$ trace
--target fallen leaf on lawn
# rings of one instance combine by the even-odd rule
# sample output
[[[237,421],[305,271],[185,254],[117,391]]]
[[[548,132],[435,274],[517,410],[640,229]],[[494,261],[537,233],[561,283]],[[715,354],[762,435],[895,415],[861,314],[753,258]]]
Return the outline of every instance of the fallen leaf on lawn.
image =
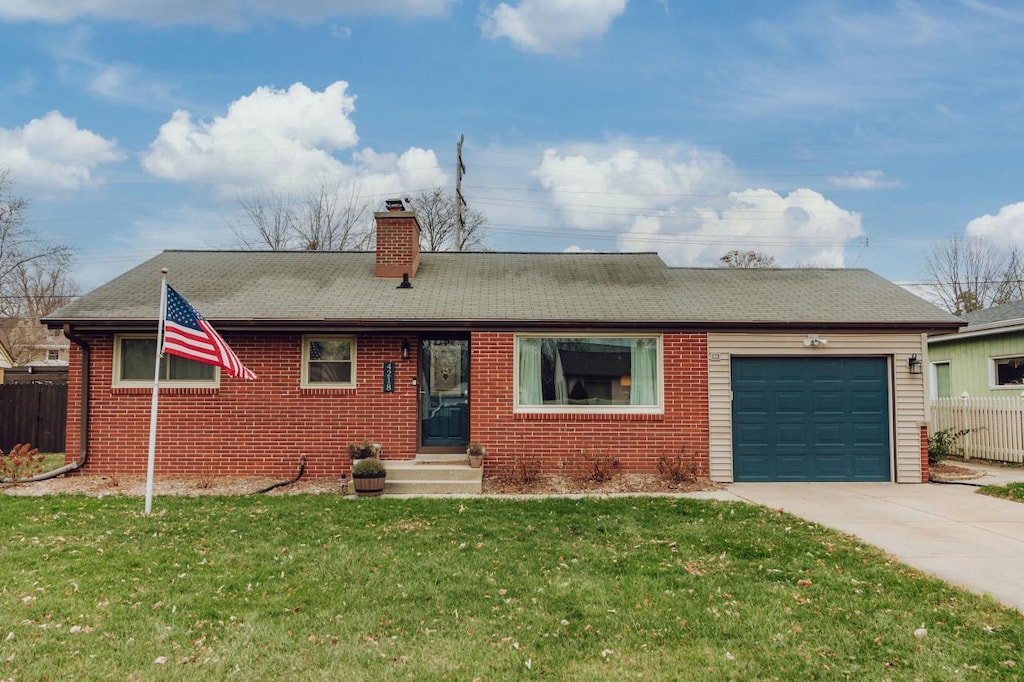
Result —
[[[801,579],[796,583],[800,587],[804,587],[809,586],[813,584],[811,580],[809,579]]]
[[[168,659],[164,656],[160,656],[155,659],[154,663],[156,664],[160,664],[161,665],[166,663]]]

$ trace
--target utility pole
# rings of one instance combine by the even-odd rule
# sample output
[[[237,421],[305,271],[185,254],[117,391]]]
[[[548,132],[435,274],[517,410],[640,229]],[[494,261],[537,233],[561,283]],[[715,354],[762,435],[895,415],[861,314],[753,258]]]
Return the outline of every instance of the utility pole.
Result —
[[[455,245],[456,251],[462,252],[462,235],[464,227],[462,210],[466,203],[461,192],[462,177],[465,171],[465,168],[462,157],[462,151],[464,139],[464,134],[461,134],[457,145],[457,158],[456,177],[455,200],[456,220]]]

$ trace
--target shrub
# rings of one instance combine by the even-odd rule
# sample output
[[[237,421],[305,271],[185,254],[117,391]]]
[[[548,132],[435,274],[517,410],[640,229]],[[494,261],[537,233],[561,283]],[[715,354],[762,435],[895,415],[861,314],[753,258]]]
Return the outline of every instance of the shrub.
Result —
[[[347,451],[353,461],[367,458],[373,458],[379,455],[380,449],[378,445],[365,438],[362,442],[350,443],[347,447]]]
[[[382,461],[374,457],[364,457],[357,460],[352,467],[352,474],[354,477],[359,476],[364,476],[368,477],[381,475],[386,473],[385,467]]]
[[[511,471],[505,478],[508,483],[518,486],[528,486],[536,482],[540,475],[540,468],[537,462],[531,459],[524,457],[518,456],[513,459]]]
[[[29,443],[19,444],[14,445],[9,454],[4,455],[0,450],[0,477],[11,483],[18,483],[26,479],[41,473],[45,456],[38,453],[38,449],[31,447]]]
[[[959,444],[959,440],[970,432],[970,429],[959,429],[948,428],[936,432],[928,437],[928,454],[929,464],[937,464],[949,456],[963,456],[963,447]]]
[[[691,462],[685,461],[681,452],[673,457],[662,456],[658,459],[657,468],[660,476],[665,480],[672,483],[677,483],[692,482],[696,480],[696,466]]]
[[[611,456],[599,456],[587,457],[584,453],[584,461],[578,476],[579,480],[597,483],[602,483],[612,479],[620,464],[619,458]]]

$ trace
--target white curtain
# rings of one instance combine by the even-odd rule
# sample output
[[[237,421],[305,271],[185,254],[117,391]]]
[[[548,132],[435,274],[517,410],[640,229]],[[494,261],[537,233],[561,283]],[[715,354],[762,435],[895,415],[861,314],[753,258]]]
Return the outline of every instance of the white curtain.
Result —
[[[557,404],[568,404],[568,387],[559,351],[556,344],[555,347],[554,353],[555,357],[554,378],[555,396]]]
[[[541,374],[542,366],[541,338],[519,338],[519,405],[543,405]]]
[[[630,405],[656,405],[656,343],[651,339],[634,339],[631,345],[631,380]]]

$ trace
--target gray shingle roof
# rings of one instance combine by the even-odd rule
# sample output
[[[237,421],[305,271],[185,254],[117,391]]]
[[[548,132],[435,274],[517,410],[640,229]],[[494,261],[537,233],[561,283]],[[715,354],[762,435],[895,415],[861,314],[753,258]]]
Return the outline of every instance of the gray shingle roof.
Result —
[[[51,314],[49,324],[128,323],[154,320],[157,316],[160,268],[169,268],[168,282],[211,320],[230,323],[381,324],[542,324],[602,322],[641,325],[844,324],[933,328],[952,332],[959,320],[871,272],[860,269],[774,269],[670,268],[655,254],[517,253],[424,253],[412,289],[398,289],[396,279],[374,279],[374,253],[330,252],[166,251]]]
[[[964,315],[963,319],[969,324],[963,331],[970,331],[978,327],[989,327],[1004,326],[998,323],[1005,323],[1006,325],[1019,324],[1024,320],[1024,301],[1017,301],[996,306],[980,311]]]

